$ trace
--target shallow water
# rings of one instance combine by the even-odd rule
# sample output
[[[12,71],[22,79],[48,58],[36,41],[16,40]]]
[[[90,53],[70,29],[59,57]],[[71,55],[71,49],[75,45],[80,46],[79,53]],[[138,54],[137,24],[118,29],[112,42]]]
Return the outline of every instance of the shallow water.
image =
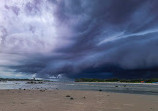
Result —
[[[72,90],[98,90],[110,92],[125,93],[142,94],[158,95],[158,84],[154,83],[150,84],[144,84],[126,83],[89,83],[71,82],[45,82],[41,84],[27,84],[27,81],[8,81],[6,82],[0,82],[0,89],[50,89],[48,90],[55,89]]]

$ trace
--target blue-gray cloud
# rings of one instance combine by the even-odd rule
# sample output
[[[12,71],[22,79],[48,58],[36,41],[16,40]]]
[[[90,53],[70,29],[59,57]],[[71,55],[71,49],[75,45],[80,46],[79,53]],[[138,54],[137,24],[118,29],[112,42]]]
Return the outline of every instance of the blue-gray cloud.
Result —
[[[5,2],[2,0],[2,4],[0,6],[1,11],[0,12],[0,30],[1,48],[0,53],[3,57],[0,63],[1,67],[11,69],[17,73],[34,74],[38,77],[48,78],[52,76],[56,76],[60,74],[70,78],[85,77],[108,77],[109,75],[115,77],[128,77],[132,78],[141,77],[158,77],[156,68],[158,65],[157,55],[158,56],[157,48],[158,36],[157,38],[158,30],[158,21],[157,23],[158,16],[157,12],[158,2],[155,0],[92,0],[33,0],[26,1],[22,0],[19,2],[15,0],[12,2]],[[15,56],[16,59],[10,60],[8,56],[4,56],[5,54],[9,54],[9,56],[15,55],[21,56],[19,59]],[[9,61],[15,63],[10,65]]]

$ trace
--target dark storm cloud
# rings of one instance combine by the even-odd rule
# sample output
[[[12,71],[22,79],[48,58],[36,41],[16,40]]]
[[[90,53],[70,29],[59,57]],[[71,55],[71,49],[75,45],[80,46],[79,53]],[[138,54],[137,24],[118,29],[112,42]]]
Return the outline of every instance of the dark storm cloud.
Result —
[[[20,53],[20,55],[23,55],[27,57],[27,59],[21,59],[18,61],[20,64],[12,66],[11,64],[6,67],[13,69],[17,72],[21,72],[31,74],[36,74],[37,77],[48,78],[52,76],[56,76],[62,74],[67,77],[71,78],[88,77],[95,77],[99,78],[108,77],[136,78],[145,77],[157,77],[158,70],[156,68],[158,65],[158,54],[157,50],[158,46],[158,21],[157,23],[158,16],[157,12],[158,8],[158,2],[155,0],[95,0],[51,0],[45,1],[41,0],[40,1],[34,0],[35,1],[26,3],[25,8],[24,7],[26,13],[32,16],[37,12],[41,16],[42,12],[50,12],[46,15],[53,15],[54,18],[44,18],[47,20],[44,22],[51,20],[55,20],[55,28],[46,29],[46,33],[40,33],[45,39],[40,40],[36,39],[36,36],[32,36],[29,40],[26,39],[28,43],[32,43],[27,47],[34,48],[29,54]],[[57,32],[55,41],[49,43],[50,38],[54,38],[53,37],[52,33],[48,34],[47,33],[52,31],[56,28]],[[33,32],[30,28],[30,23],[29,25],[29,29],[32,33],[36,33],[36,28],[41,27],[33,22],[31,25],[31,27],[35,27]],[[55,47],[50,45],[46,49],[50,48],[51,49],[45,52],[45,48],[40,49],[41,46],[45,47],[47,43],[52,44],[56,43]],[[49,4],[47,7],[43,8],[46,2]],[[35,41],[40,44],[32,45]],[[16,14],[20,12],[14,9],[14,11]],[[27,49],[21,49],[26,53],[25,50]],[[41,52],[35,52],[39,50]]]

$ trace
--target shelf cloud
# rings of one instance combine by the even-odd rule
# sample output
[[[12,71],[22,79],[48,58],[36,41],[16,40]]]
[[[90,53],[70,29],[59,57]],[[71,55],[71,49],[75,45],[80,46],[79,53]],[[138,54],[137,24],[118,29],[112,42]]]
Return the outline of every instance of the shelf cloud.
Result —
[[[39,78],[46,78],[57,77],[61,75],[67,78],[79,78],[83,77],[100,78],[118,77],[123,78],[135,78],[158,77],[158,50],[158,21],[157,23],[158,15],[157,11],[158,9],[158,0],[82,0],[10,0],[1,0],[0,3],[0,71],[1,75],[11,73],[16,76],[16,74],[31,75],[35,75]]]

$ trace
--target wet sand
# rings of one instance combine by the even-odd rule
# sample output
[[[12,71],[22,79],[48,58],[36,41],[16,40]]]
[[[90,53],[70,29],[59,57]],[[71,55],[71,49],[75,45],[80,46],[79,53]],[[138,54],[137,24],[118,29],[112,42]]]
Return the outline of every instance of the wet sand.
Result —
[[[84,91],[64,90],[0,90],[0,111],[158,111],[158,96],[156,95],[146,95],[134,94],[114,93],[110,93],[99,91]]]

